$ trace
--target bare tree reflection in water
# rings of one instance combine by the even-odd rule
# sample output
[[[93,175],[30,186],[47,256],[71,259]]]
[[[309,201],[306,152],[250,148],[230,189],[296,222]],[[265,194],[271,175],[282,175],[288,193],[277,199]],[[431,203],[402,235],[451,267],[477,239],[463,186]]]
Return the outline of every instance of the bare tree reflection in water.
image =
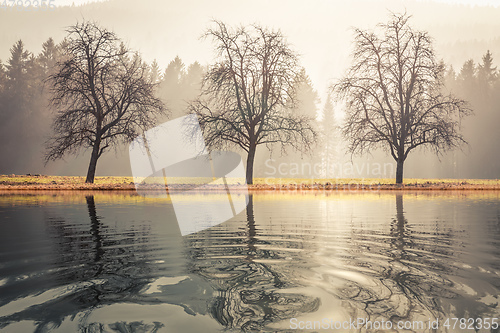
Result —
[[[494,310],[480,301],[481,293],[469,295],[460,282],[472,277],[461,276],[460,258],[455,257],[460,253],[456,238],[451,231],[439,231],[439,221],[436,221],[436,230],[432,232],[413,232],[410,224],[405,216],[402,194],[396,194],[396,215],[391,224],[388,244],[381,242],[371,247],[370,252],[377,255],[369,261],[350,263],[356,266],[368,269],[373,272],[374,287],[350,281],[346,285],[340,292],[341,298],[348,302],[352,318],[365,318],[372,321],[421,321],[427,323],[430,318],[444,320],[451,317],[464,318],[479,318],[494,314]],[[372,237],[370,235],[362,234],[358,238]]]
[[[107,325],[99,323],[85,323],[86,318],[96,309],[112,304],[124,302],[133,302],[141,304],[158,303],[158,301],[139,296],[141,290],[150,282],[153,266],[145,248],[149,235],[148,227],[143,224],[128,230],[122,234],[103,224],[97,213],[94,196],[86,196],[86,202],[90,226],[81,220],[71,221],[63,217],[48,216],[47,227],[50,235],[54,242],[54,256],[50,257],[49,268],[37,274],[42,276],[47,275],[46,279],[38,280],[36,275],[29,278],[34,280],[25,285],[24,290],[16,295],[17,299],[29,299],[36,295],[40,295],[42,289],[49,299],[43,299],[42,303],[28,307],[24,310],[2,318],[2,322],[9,323],[30,320],[36,322],[36,332],[47,332],[58,328],[66,318],[82,314],[80,326],[82,332],[155,332],[164,325],[158,322],[150,323],[121,321]]]
[[[80,282],[91,282],[89,286],[71,296],[71,302],[65,301],[65,311],[57,307],[53,317],[49,316],[45,319],[52,319],[51,325],[58,321],[54,317],[59,316],[59,321],[68,315],[84,312],[90,314],[93,310],[108,304],[131,301],[135,301],[134,297],[150,282],[151,265],[145,251],[141,251],[147,241],[149,234],[148,227],[143,225],[129,230],[123,235],[109,233],[97,213],[94,195],[86,196],[87,209],[90,220],[90,232],[73,229],[66,223],[58,223],[54,231],[61,236],[59,255],[59,262],[64,263],[73,262],[74,267],[66,270],[64,274],[58,274],[59,285],[73,284]],[[153,332],[162,325],[151,325],[140,322],[118,322],[108,327],[117,332]],[[82,332],[105,332],[106,325],[98,323],[89,323],[82,326]]]
[[[216,292],[216,296],[210,305],[210,311],[213,317],[226,328],[246,330],[263,330],[271,323],[292,318],[304,313],[316,312],[320,305],[320,299],[294,292],[286,292],[284,289],[298,287],[292,276],[285,271],[280,271],[280,266],[259,262],[271,259],[277,259],[277,254],[270,250],[261,250],[255,245],[259,242],[254,212],[253,195],[249,193],[249,201],[246,212],[247,222],[245,231],[214,244],[216,237],[210,237],[211,230],[204,231],[210,235],[202,238],[190,237],[190,243],[192,262],[192,272],[201,275],[211,283]],[[225,253],[217,253],[222,247]]]
[[[204,319],[202,328],[217,330],[220,325],[230,330],[277,330],[288,324],[290,318],[321,318],[334,314],[341,318],[366,318],[370,320],[423,321],[436,317],[498,318],[498,266],[500,231],[498,227],[498,199],[475,202],[471,209],[466,200],[414,200],[414,194],[395,194],[394,199],[386,194],[380,201],[371,202],[355,197],[345,200],[328,200],[320,196],[309,201],[297,196],[286,201],[262,200],[254,204],[255,196],[251,196],[246,215],[184,238],[180,234],[173,210],[154,204],[98,206],[99,197],[86,197],[84,204],[58,205],[7,212],[17,222],[1,229],[3,255],[0,259],[0,329],[26,321],[34,323],[38,332],[153,332],[169,328],[172,323],[185,323],[188,331],[196,320]],[[46,227],[23,233],[39,225],[45,211]],[[337,209],[352,206],[351,219]],[[75,330],[63,330],[67,323],[79,325]],[[379,203],[390,202],[385,212]],[[153,308],[161,308],[160,315],[151,313]],[[430,211],[421,212],[428,204]]]
[[[246,260],[251,263],[257,254],[257,249],[255,245],[257,241],[257,231],[255,223],[254,207],[253,202],[253,196],[251,193],[248,197],[248,204],[246,209],[247,223],[248,236],[247,247],[248,248]]]
[[[98,218],[95,205],[94,196],[86,196],[86,200],[90,219],[91,223],[91,232],[94,239],[95,245],[95,257],[94,261],[99,262],[104,252],[102,248],[102,237],[100,234],[101,223]]]

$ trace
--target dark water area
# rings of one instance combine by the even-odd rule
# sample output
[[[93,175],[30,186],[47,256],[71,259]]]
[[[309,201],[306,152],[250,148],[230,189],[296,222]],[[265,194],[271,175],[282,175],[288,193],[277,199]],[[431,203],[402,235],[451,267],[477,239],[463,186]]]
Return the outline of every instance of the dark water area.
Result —
[[[463,318],[476,320],[480,318],[500,318],[500,192],[415,192],[256,193],[250,196],[248,208],[228,221],[205,230],[182,237],[171,202],[160,198],[143,198],[132,192],[117,193],[5,192],[0,194],[0,332],[161,332],[286,331],[290,330],[352,332],[376,331],[362,326],[335,329],[334,324],[359,319],[392,323],[423,322],[424,328],[377,330],[392,332],[475,332],[499,332],[496,326],[474,330],[445,327],[446,318]],[[218,194],[186,194],[182,205],[195,211],[200,199],[208,204],[219,199]],[[427,327],[429,320],[439,320],[439,330]],[[315,322],[326,326],[309,330],[305,326]]]

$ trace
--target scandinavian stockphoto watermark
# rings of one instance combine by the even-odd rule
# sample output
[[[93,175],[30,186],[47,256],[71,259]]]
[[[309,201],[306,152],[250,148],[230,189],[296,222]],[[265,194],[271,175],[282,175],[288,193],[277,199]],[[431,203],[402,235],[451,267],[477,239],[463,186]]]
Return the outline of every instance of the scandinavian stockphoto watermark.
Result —
[[[387,178],[392,178],[394,175],[394,163],[363,162],[338,162],[324,161],[315,162],[303,161],[295,162],[281,161],[270,158],[265,161],[264,166],[264,182],[269,189],[278,190],[314,190],[328,192],[337,190],[360,191],[376,191],[381,189],[380,179]]]
[[[143,133],[134,140],[129,147],[129,154],[132,173],[137,193],[146,197],[169,197],[173,206],[182,236],[203,230],[224,222],[244,210],[248,202],[248,193],[245,181],[245,172],[242,160],[239,154],[232,152],[208,152],[203,138],[201,129],[196,115],[188,115],[164,123]],[[216,195],[206,196],[188,195],[206,187],[222,189]]]
[[[290,178],[299,176],[313,178],[311,179],[330,178],[386,178],[393,177],[394,173],[394,163],[364,162],[319,162],[313,163],[305,161],[297,162],[279,162],[273,158],[265,160],[265,169],[264,174],[268,177],[283,178],[290,177]]]
[[[471,331],[490,330],[495,331],[500,329],[499,318],[463,318],[447,317],[449,318],[429,318],[426,320],[404,320],[394,321],[381,319],[379,320],[372,320],[368,318],[351,318],[344,320],[336,320],[332,318],[324,318],[320,320],[300,320],[297,318],[291,318],[289,322],[291,330],[312,330],[319,331],[324,330],[345,332],[346,331],[400,331],[423,332],[444,330],[445,331]]]
[[[422,321],[402,321],[394,322],[387,320],[371,320],[368,318],[350,318],[347,320],[337,320],[330,318],[324,318],[320,320],[310,321],[312,320],[299,320],[296,318],[290,318],[290,329],[295,330],[325,330],[344,331],[367,330],[376,330],[374,331],[383,330],[391,330],[395,329],[400,330],[421,331],[425,329],[425,327],[433,328],[437,328],[437,320],[432,320],[429,318],[428,322]]]

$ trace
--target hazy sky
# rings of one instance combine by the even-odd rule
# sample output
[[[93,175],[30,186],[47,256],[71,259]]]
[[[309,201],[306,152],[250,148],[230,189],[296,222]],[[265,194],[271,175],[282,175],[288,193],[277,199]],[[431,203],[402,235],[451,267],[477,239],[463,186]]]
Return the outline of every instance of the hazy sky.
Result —
[[[61,6],[70,6],[74,4],[75,6],[82,5],[87,3],[96,2],[100,2],[97,0],[92,1],[86,0],[57,0],[53,2],[56,4],[54,5]],[[106,0],[102,0],[100,1],[104,1]]]
[[[417,0],[424,2],[432,1],[444,3],[457,4],[463,4],[475,6],[485,6],[489,5],[497,7],[500,5],[500,0]],[[73,5],[71,4],[80,5],[92,2],[98,2],[99,0],[93,0],[94,1],[84,0],[56,0],[55,3],[58,6]],[[101,2],[106,0],[100,0]]]
[[[429,31],[434,38],[438,57],[459,68],[469,58],[479,61],[482,54],[490,48],[496,60],[500,54],[500,0],[362,0],[350,1],[328,0],[254,0],[250,1],[218,0],[209,1],[201,0],[168,1],[154,0],[141,1],[131,0],[113,0],[98,6],[88,6],[62,9],[61,13],[25,13],[0,11],[0,57],[4,62],[10,56],[9,50],[15,41],[22,39],[28,50],[36,53],[41,50],[41,43],[51,36],[58,42],[64,37],[65,28],[84,18],[97,21],[105,27],[113,30],[132,48],[139,51],[148,63],[156,59],[163,69],[178,55],[187,65],[197,60],[203,65],[209,65],[213,60],[212,44],[199,38],[203,31],[209,27],[213,19],[221,20],[231,25],[258,23],[282,31],[296,50],[301,54],[301,61],[324,102],[328,86],[341,75],[349,63],[349,56],[352,45],[352,27],[372,29],[377,23],[387,21],[389,11],[398,12],[406,11],[413,16],[412,22],[417,28]],[[79,5],[90,2],[88,0],[53,0],[56,5]],[[480,6],[456,6],[465,3],[471,5],[495,5],[495,8]]]
[[[432,0],[434,1],[443,3],[456,4],[464,4],[476,6],[484,6],[489,5],[497,7],[500,5],[500,0]],[[421,1],[430,1],[428,0],[418,0]]]

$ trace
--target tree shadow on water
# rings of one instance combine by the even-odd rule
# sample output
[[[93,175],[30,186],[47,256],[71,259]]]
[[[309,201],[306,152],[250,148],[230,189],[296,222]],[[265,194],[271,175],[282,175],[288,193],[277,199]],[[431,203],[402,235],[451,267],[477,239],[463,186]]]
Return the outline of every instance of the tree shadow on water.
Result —
[[[240,233],[232,233],[228,235],[230,240],[224,239],[217,240],[207,236],[197,244],[192,240],[191,253],[192,262],[191,271],[204,277],[213,287],[216,291],[216,295],[209,305],[211,316],[227,329],[254,330],[268,330],[268,324],[289,319],[304,313],[316,312],[320,305],[320,299],[295,292],[284,292],[288,288],[298,287],[292,282],[292,277],[278,264],[274,264],[270,261],[279,257],[274,251],[259,249],[258,229],[254,213],[253,195],[249,194],[249,200],[246,211],[246,220],[245,231]],[[219,249],[224,248],[224,255],[220,257]],[[211,242],[211,247],[204,246],[203,242]]]
[[[116,304],[156,305],[163,301],[162,295],[151,297],[141,292],[152,282],[156,269],[151,256],[151,246],[149,242],[151,230],[146,223],[134,224],[123,220],[119,229],[97,213],[95,197],[92,195],[85,198],[87,221],[81,215],[71,218],[62,217],[52,212],[47,213],[46,219],[47,229],[52,245],[52,253],[49,264],[41,276],[30,277],[31,281],[11,299],[4,302],[14,304],[19,300],[33,303],[0,318],[0,329],[17,322],[32,321],[36,324],[35,332],[50,332],[59,328],[65,320],[77,321],[78,332],[155,332],[164,326],[161,322],[127,321],[127,316],[121,321],[105,324],[97,322],[86,322],[94,311]]]
[[[445,319],[450,317],[467,318],[481,318],[492,314],[492,309],[480,301],[480,295],[473,296],[466,293],[462,284],[464,272],[459,269],[454,244],[461,243],[451,231],[442,231],[436,221],[436,230],[419,230],[406,218],[403,194],[395,194],[396,214],[392,220],[387,242],[379,242],[371,247],[370,252],[378,255],[369,262],[358,262],[353,265],[366,267],[373,271],[370,278],[376,283],[372,286],[351,282],[341,291],[342,298],[349,303],[354,318],[367,318],[372,321],[379,320],[388,320],[394,322],[403,320],[427,322],[431,318]]]

